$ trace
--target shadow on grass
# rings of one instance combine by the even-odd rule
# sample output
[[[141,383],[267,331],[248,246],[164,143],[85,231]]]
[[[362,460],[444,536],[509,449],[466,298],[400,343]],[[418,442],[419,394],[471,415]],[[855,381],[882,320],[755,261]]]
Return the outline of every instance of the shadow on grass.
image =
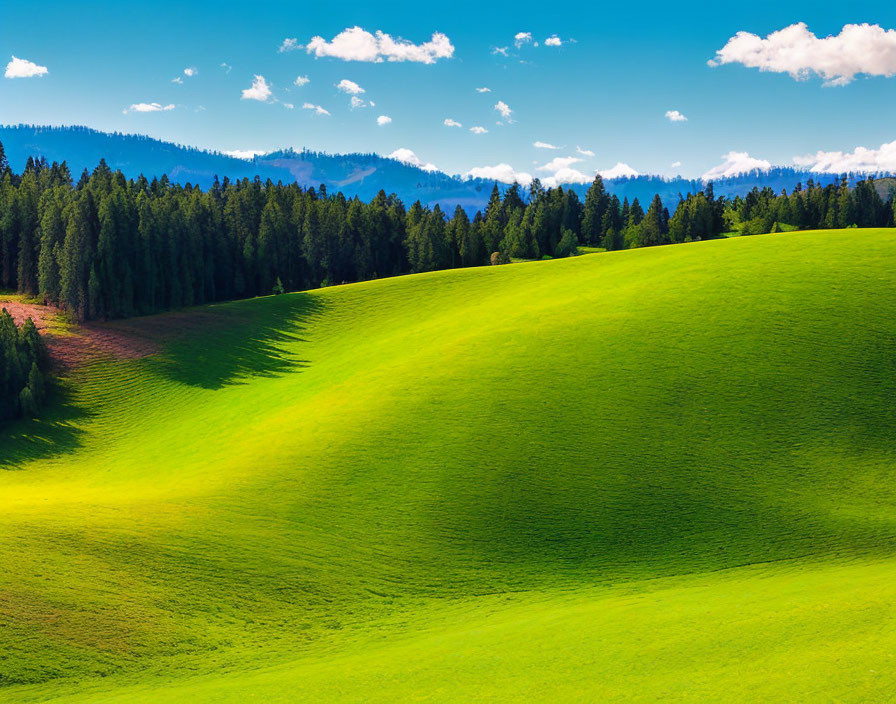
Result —
[[[263,299],[255,299],[220,305],[160,318],[159,322],[166,324],[174,334],[161,353],[153,357],[150,362],[159,374],[180,383],[212,390],[240,383],[251,377],[272,377],[300,370],[308,364],[294,353],[295,342],[303,342],[301,334],[311,319],[321,313],[322,305],[318,299],[305,293],[296,293]]]
[[[71,390],[58,384],[53,387],[47,406],[39,418],[13,421],[0,425],[0,471],[17,469],[26,463],[34,460],[51,458],[71,452],[81,444],[81,437],[84,432],[77,421],[81,421],[90,415],[88,411],[74,403]]]

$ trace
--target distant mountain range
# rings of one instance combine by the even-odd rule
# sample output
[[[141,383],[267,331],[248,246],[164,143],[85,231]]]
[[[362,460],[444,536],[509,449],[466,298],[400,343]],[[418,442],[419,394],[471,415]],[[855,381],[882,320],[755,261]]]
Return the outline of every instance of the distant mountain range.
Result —
[[[85,127],[5,126],[0,125],[0,141],[14,170],[20,171],[29,157],[44,157],[50,161],[66,161],[76,180],[83,169],[92,170],[103,157],[111,168],[121,170],[127,177],[168,175],[169,180],[182,184],[190,183],[206,188],[212,184],[215,177],[235,179],[260,177],[264,180],[296,182],[305,187],[325,185],[329,192],[341,191],[347,196],[368,200],[381,190],[396,194],[408,204],[418,200],[429,206],[439,205],[450,213],[458,204],[471,213],[485,206],[494,182],[481,179],[467,179],[421,168],[375,154],[351,154],[333,155],[319,152],[284,150],[246,159],[166,142],[145,136],[102,132]],[[812,180],[823,185],[840,180],[841,175],[812,173],[787,167],[745,173],[713,182],[715,194],[730,197],[747,194],[753,187],[791,190],[797,183]],[[638,199],[645,205],[658,193],[671,209],[681,195],[702,190],[706,185],[700,180],[642,175],[605,181],[608,191],[621,198]],[[567,185],[583,197],[589,184]],[[852,182],[861,176],[848,176]]]

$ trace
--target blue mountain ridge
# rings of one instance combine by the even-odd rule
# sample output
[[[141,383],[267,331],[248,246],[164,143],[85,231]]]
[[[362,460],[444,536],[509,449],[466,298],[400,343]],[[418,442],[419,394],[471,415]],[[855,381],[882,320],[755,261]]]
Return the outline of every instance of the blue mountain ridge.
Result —
[[[163,141],[148,136],[103,132],[81,126],[0,125],[0,141],[14,170],[21,171],[29,157],[44,157],[49,161],[66,161],[76,180],[83,169],[92,170],[103,158],[112,169],[121,170],[127,177],[134,178],[142,174],[148,178],[166,176],[173,182],[210,187],[216,176],[233,180],[257,177],[318,188],[322,183],[330,194],[340,190],[348,199],[356,196],[368,201],[381,190],[396,194],[408,205],[418,200],[431,208],[437,204],[449,214],[459,205],[471,214],[486,205],[494,182],[482,179],[466,179],[436,171],[429,171],[372,153],[333,154],[287,149],[259,156],[251,160]],[[791,190],[798,182],[805,183],[810,179],[823,185],[838,181],[845,176],[852,182],[865,175],[819,174],[787,167],[779,167],[764,171],[754,171],[715,181],[713,185],[716,196],[743,196],[754,187]],[[639,199],[645,208],[655,194],[659,194],[666,206],[673,209],[680,196],[704,190],[705,185],[701,180],[642,175],[605,181],[606,189],[620,198]],[[584,197],[589,184],[564,185]]]

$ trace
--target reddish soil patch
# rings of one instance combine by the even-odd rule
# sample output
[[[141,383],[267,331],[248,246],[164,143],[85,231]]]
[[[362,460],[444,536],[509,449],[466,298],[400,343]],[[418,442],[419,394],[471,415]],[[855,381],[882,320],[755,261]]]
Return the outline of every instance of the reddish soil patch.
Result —
[[[108,356],[123,359],[137,359],[153,354],[160,349],[156,340],[133,327],[112,323],[70,324],[64,333],[54,333],[54,323],[61,328],[59,322],[64,313],[57,307],[0,300],[0,308],[5,308],[20,326],[29,316],[44,336],[52,359],[65,368],[75,367],[85,362]]]
[[[62,314],[61,310],[53,306],[45,306],[21,303],[10,301],[0,301],[0,309],[6,309],[13,318],[16,324],[21,326],[29,316],[32,318],[38,330],[43,331],[60,315]]]

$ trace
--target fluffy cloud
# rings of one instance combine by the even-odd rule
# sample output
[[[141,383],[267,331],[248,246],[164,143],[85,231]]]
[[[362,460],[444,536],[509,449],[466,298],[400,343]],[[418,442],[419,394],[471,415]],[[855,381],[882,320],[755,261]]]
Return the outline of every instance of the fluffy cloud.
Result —
[[[767,170],[772,167],[769,161],[753,158],[746,152],[736,152],[732,151],[722,156],[725,161],[703,174],[701,178],[705,181],[731,177],[757,170],[762,171]]]
[[[546,46],[558,47],[562,45],[562,41],[556,34],[544,40],[545,47]]]
[[[501,56],[508,57],[509,53],[509,47],[505,46],[506,47],[494,47],[492,50],[492,54]]]
[[[552,144],[540,141],[535,141],[532,146],[538,149],[556,150],[561,148]]]
[[[503,101],[499,101],[494,105],[494,109],[505,119],[509,121],[512,113],[512,109]]]
[[[380,126],[384,126],[388,124],[392,123],[392,118],[386,115],[380,115],[377,119],[377,124]]]
[[[450,118],[446,118],[443,124],[446,126],[451,127],[455,127],[459,128],[463,125],[459,122]]]
[[[370,106],[374,106],[374,103],[368,103],[364,100],[356,96],[352,96],[350,102],[350,109],[364,108]]]
[[[736,63],[763,71],[786,73],[796,80],[805,80],[814,73],[822,77],[828,87],[849,84],[857,74],[891,77],[896,74],[896,30],[885,30],[877,24],[849,24],[844,26],[839,34],[821,38],[809,31],[805,23],[797,23],[772,33],[765,38],[748,32],[739,32],[707,63],[711,66]]]
[[[420,168],[425,171],[438,171],[438,169],[433,163],[424,163],[412,150],[405,148],[400,148],[388,155],[388,158],[394,159],[402,163]]]
[[[572,165],[584,161],[577,157],[570,156],[568,157],[556,157],[549,162],[537,168],[540,171],[552,174],[544,179],[544,184],[549,187],[553,187],[563,183],[589,183],[593,178],[572,167]]]
[[[349,94],[356,95],[365,93],[366,91],[356,83],[347,79],[342,79],[336,86],[339,91]]]
[[[577,145],[576,150],[578,154],[588,157],[594,157],[595,153],[590,150],[581,148]]]
[[[558,170],[552,175],[544,179],[544,185],[550,187],[555,187],[561,184],[583,184],[593,182],[593,177],[587,175],[576,169],[570,168],[563,168]]]
[[[551,173],[555,173],[563,169],[567,169],[574,164],[582,162],[583,160],[579,158],[570,156],[571,157],[556,157],[549,162],[539,167],[538,170]]]
[[[794,164],[818,173],[896,173],[896,141],[883,144],[877,149],[858,147],[851,152],[833,151],[819,151],[813,155],[794,157]]]
[[[311,81],[307,75],[305,76],[299,76],[295,79],[294,84],[295,86],[300,87],[307,85]]]
[[[143,113],[150,112],[169,111],[175,108],[174,104],[163,105],[157,102],[149,103],[142,102],[130,105],[127,109],[122,111],[125,115],[128,112],[136,112]]]
[[[302,106],[303,109],[313,111],[317,115],[330,115],[329,111],[328,111],[321,106],[309,102],[305,102]]]
[[[255,156],[267,153],[266,151],[262,150],[224,150],[223,154],[239,159],[252,160]]]
[[[242,90],[241,100],[254,100],[264,102],[269,101],[272,96],[272,92],[263,75],[254,75],[254,79],[251,87]]]
[[[476,92],[481,93],[487,93],[491,92],[491,89],[487,87],[478,87],[477,89],[476,87]]]
[[[681,162],[679,161],[674,161],[670,166],[670,168],[674,168],[672,169],[678,168],[681,166]]]
[[[475,134],[484,134],[489,133],[487,129],[481,126],[474,126],[470,128],[469,127],[469,131]]]
[[[4,74],[6,78],[22,78],[39,77],[48,74],[48,70],[46,66],[42,66],[30,61],[12,56],[10,61],[7,65]]]
[[[486,166],[473,168],[464,175],[469,178],[476,178],[491,181],[495,181],[510,184],[515,182],[525,186],[532,182],[532,178],[531,174],[524,172],[517,172],[511,165],[504,163],[491,166]]]
[[[669,121],[674,122],[684,122],[688,120],[687,117],[677,110],[669,110],[665,112],[665,116]]]
[[[194,67],[189,67],[184,69],[183,73],[188,77],[192,77],[196,75],[198,75],[198,70]]]
[[[516,47],[519,48],[528,43],[532,41],[532,36],[531,32],[518,32],[514,37],[514,42]]]
[[[183,78],[179,76],[174,78],[173,78],[171,82],[178,84],[183,84]]]
[[[310,54],[314,54],[316,58],[332,57],[348,61],[380,62],[387,61],[396,62],[409,61],[433,65],[438,59],[453,57],[454,48],[447,36],[439,32],[434,32],[430,41],[418,45],[400,38],[395,40],[388,34],[378,31],[374,35],[360,27],[356,26],[344,30],[329,41],[319,36],[313,37],[304,49]]]
[[[610,180],[622,178],[631,178],[639,176],[639,173],[634,169],[628,165],[622,162],[618,162],[612,168],[598,171],[602,178]]]
[[[282,53],[292,51],[297,49],[301,49],[302,47],[298,42],[297,38],[285,38],[282,43],[278,49],[278,53]]]

